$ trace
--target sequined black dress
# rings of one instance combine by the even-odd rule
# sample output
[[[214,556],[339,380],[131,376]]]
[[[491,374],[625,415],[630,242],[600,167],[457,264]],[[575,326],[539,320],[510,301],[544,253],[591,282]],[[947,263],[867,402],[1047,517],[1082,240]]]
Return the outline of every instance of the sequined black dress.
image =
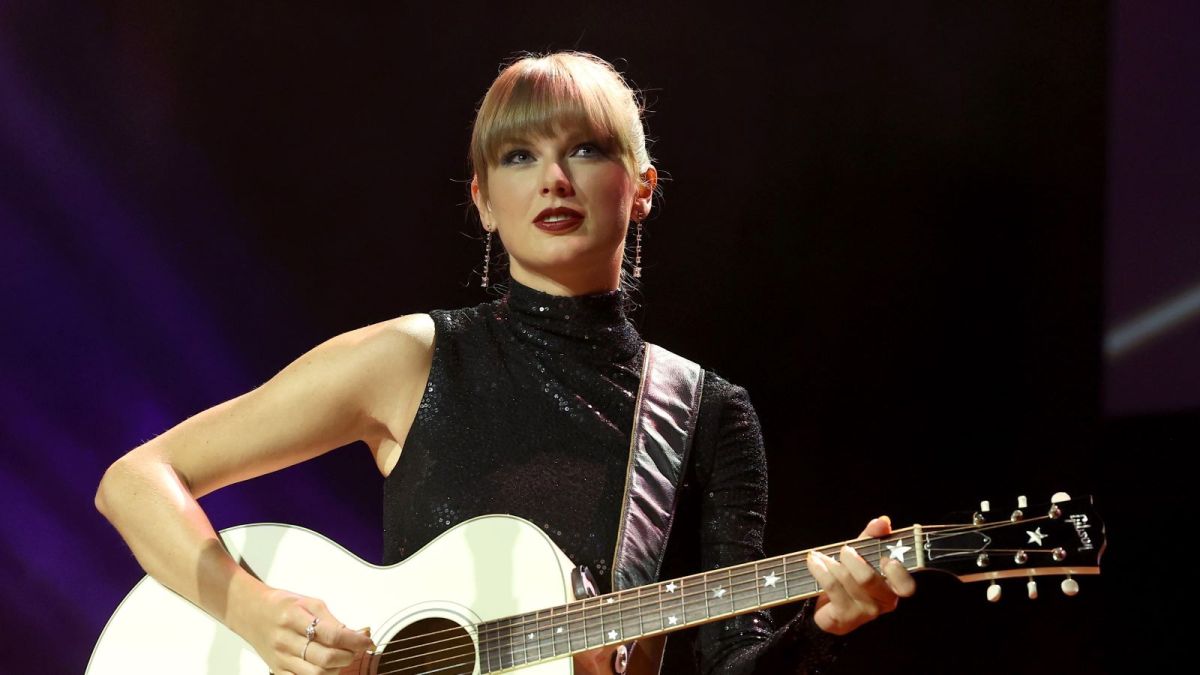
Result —
[[[625,483],[633,410],[640,378],[643,341],[624,314],[625,296],[619,291],[580,297],[549,296],[512,281],[507,297],[471,308],[431,312],[436,329],[435,350],[429,381],[399,461],[384,487],[384,563],[397,563],[453,525],[481,514],[510,513],[539,524],[573,562],[590,566],[601,592],[610,591],[612,560]],[[766,468],[758,419],[745,391],[707,370],[694,444],[662,576],[678,576],[761,558],[766,502]],[[827,657],[830,642],[802,615],[778,631],[764,611],[700,627],[696,653],[700,674],[723,674],[813,672]],[[683,672],[687,639],[671,638],[666,673]]]

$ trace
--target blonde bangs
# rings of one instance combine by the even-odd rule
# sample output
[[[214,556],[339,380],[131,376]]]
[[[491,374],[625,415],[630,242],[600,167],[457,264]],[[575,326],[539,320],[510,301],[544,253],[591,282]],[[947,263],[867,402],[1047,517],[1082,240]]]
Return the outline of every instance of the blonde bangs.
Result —
[[[471,164],[484,190],[489,167],[498,165],[507,144],[556,133],[563,130],[583,129],[612,156],[620,158],[633,179],[649,164],[641,121],[641,110],[632,92],[618,73],[607,63],[589,54],[561,52],[545,56],[524,58],[507,67],[498,77],[487,93],[478,111],[471,139]]]

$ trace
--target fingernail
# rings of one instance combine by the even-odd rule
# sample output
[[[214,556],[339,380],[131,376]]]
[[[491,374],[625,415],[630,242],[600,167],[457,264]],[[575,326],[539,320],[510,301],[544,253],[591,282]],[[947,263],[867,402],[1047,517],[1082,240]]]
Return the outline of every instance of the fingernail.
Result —
[[[828,567],[824,559],[826,556],[815,550],[810,553],[810,564],[824,571],[828,571]]]
[[[364,627],[354,631],[360,633],[368,637],[371,635],[371,631],[370,627]]]
[[[848,544],[847,544],[842,547],[842,555],[844,556],[849,555],[857,558],[861,560],[863,558],[858,554],[857,550]]]

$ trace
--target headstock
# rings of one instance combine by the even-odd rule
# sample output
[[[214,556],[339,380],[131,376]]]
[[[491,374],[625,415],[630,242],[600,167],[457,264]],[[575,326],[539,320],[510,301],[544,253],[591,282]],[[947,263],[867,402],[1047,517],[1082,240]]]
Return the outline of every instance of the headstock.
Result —
[[[1006,578],[1022,578],[1027,580],[1026,591],[1030,598],[1037,598],[1036,577],[1052,575],[1064,576],[1059,588],[1068,596],[1077,594],[1080,586],[1072,577],[1076,575],[1095,575],[1100,573],[1099,562],[1106,543],[1104,525],[1094,510],[1091,496],[1075,501],[1062,492],[1055,494],[1048,503],[1031,506],[1020,496],[1012,510],[996,510],[986,501],[967,523],[944,525],[919,525],[923,552],[921,569],[933,569],[950,573],[963,582],[992,581],[987,596],[990,601],[999,601],[1000,589],[995,580]]]

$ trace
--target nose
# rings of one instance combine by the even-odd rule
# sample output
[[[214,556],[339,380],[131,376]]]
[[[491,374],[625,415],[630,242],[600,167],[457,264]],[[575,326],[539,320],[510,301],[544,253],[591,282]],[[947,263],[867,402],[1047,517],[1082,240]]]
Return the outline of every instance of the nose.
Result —
[[[569,197],[574,195],[573,184],[563,165],[558,162],[547,162],[541,190],[543,196]]]

